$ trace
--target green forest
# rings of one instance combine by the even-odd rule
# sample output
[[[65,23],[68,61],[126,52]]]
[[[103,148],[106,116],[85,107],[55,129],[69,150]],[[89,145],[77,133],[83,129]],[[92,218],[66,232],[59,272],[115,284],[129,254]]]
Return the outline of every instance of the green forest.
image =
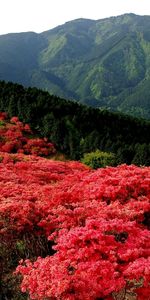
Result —
[[[48,91],[53,94],[63,98],[79,102],[96,108],[107,109],[114,112],[121,112],[140,118],[150,119],[150,111],[149,107],[150,91],[150,16],[140,16],[133,14],[125,14],[120,16],[97,20],[82,19],[78,19],[68,22],[53,29],[38,34],[33,32],[14,33],[0,36],[0,80],[10,81],[21,84],[27,87],[36,87]]]
[[[130,164],[141,165],[150,166],[150,122],[146,120],[135,118],[119,113],[114,113],[85,106],[76,102],[71,101],[67,101],[56,96],[50,95],[49,93],[36,88],[26,88],[21,85],[9,82],[1,81],[0,84],[0,111],[7,112],[11,118],[13,116],[18,116],[21,121],[29,123],[32,129],[36,132],[37,136],[46,137],[52,142],[53,142],[58,152],[63,153],[67,159],[82,160],[85,153],[90,153],[98,150],[110,153],[115,157],[115,165],[123,163]]]

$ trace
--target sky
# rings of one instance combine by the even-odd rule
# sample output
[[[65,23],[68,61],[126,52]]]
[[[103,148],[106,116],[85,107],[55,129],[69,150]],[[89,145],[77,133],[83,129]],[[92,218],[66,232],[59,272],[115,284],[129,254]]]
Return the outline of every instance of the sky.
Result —
[[[64,23],[68,21],[73,20],[79,18],[100,19],[112,16],[120,15],[126,13],[133,13],[141,15],[150,15],[150,0],[0,0],[0,34],[3,34],[13,32],[23,32],[27,31],[42,32],[48,30]]]

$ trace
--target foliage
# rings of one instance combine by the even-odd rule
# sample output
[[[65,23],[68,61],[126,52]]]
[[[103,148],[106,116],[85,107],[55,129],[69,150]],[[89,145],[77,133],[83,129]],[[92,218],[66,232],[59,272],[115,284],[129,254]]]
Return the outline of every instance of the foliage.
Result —
[[[84,154],[84,156],[82,160],[81,161],[90,167],[94,169],[101,168],[99,167],[114,166],[115,164],[115,155],[112,153],[103,152],[99,150],[97,150],[94,152]]]
[[[27,156],[21,153],[12,154],[1,152],[2,160],[0,164],[0,187],[1,193],[0,200],[1,230],[1,255],[3,259],[2,285],[4,298],[17,299],[19,293],[15,281],[11,291],[10,282],[16,278],[12,274],[21,258],[21,260],[16,272],[22,275],[21,290],[29,295],[30,299],[44,300],[49,299],[82,299],[115,299],[117,294],[136,295],[139,300],[149,299],[150,265],[150,224],[149,220],[150,210],[150,168],[123,165],[116,167],[110,167],[92,170],[78,162],[63,162],[48,160],[38,156]],[[12,277],[8,279],[8,274]]]
[[[107,111],[87,107],[70,101],[66,101],[55,96],[50,95],[46,92],[33,88],[26,89],[23,86],[11,83],[0,82],[0,109],[4,112],[8,112],[10,117],[12,117],[10,106],[10,98],[13,105],[13,110],[23,123],[29,123],[32,130],[36,131],[38,138],[46,137],[53,142],[59,151],[72,159],[81,159],[85,153],[94,152],[97,148],[101,151],[115,153],[117,161],[117,163],[125,163],[130,164],[134,162],[138,165],[149,165],[150,149],[150,122],[143,120],[137,119],[119,114],[111,113]],[[142,161],[141,163],[140,155],[141,149],[147,149]]]
[[[0,151],[10,153],[21,153],[38,155],[45,156],[49,156],[55,153],[56,151],[53,144],[48,142],[47,138],[41,139],[43,138],[29,138],[29,135],[33,134],[31,130],[29,125],[27,124],[24,125],[23,123],[19,121],[18,117],[12,117],[9,123],[8,120],[6,113],[0,113],[0,119],[2,126],[1,124],[0,131]]]
[[[107,108],[113,111],[121,111],[139,117],[150,119],[149,99],[150,95],[149,87],[150,81],[149,74],[150,38],[149,23],[150,17],[146,16],[139,16],[132,14],[126,14],[121,16],[99,20],[95,20],[78,19],[67,23],[56,28],[40,34],[29,32],[25,33],[4,35],[0,36],[0,79],[10,81],[21,83],[27,86],[34,86],[47,90],[55,95],[66,98],[79,101],[88,105],[95,107]],[[9,109],[13,115],[16,115],[13,98],[10,98]]]

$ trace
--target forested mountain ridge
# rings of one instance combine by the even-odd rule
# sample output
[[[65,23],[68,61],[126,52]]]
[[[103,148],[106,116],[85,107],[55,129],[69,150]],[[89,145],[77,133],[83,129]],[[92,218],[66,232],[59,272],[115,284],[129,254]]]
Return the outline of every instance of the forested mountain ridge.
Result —
[[[26,33],[10,34],[0,36],[0,79],[10,81],[17,82],[29,86],[35,86],[50,91],[50,93],[69,99],[73,99],[92,106],[107,108],[114,111],[119,111],[141,117],[150,118],[150,58],[150,16],[139,16],[132,14],[127,14],[119,16],[95,21],[86,19],[79,19],[68,22],[51,30],[38,34],[30,32]]]
[[[150,165],[150,122],[148,121],[123,115],[119,113],[114,113],[85,106],[73,101],[67,101],[36,88],[25,88],[21,85],[0,81],[0,111],[8,112],[9,116],[18,116],[20,120],[31,125],[32,129],[36,130],[39,136],[47,137],[50,141],[54,143],[58,151],[63,153],[72,159],[81,159],[85,153],[88,153],[97,149],[108,152],[114,153],[116,157],[117,163],[133,163],[139,165]]]

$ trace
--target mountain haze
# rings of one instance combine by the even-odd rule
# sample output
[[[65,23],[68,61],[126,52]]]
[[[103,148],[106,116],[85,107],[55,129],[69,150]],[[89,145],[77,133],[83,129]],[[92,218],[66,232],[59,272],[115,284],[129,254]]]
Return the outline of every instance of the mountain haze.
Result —
[[[96,107],[107,108],[114,111],[119,111],[150,119],[150,16],[139,16],[132,14],[126,14],[120,16],[99,20],[79,19],[68,22],[51,30],[38,34],[31,32],[15,34],[9,34],[0,36],[0,80],[6,80],[21,83],[27,86],[35,86],[47,90],[51,93],[66,98],[72,99]]]

